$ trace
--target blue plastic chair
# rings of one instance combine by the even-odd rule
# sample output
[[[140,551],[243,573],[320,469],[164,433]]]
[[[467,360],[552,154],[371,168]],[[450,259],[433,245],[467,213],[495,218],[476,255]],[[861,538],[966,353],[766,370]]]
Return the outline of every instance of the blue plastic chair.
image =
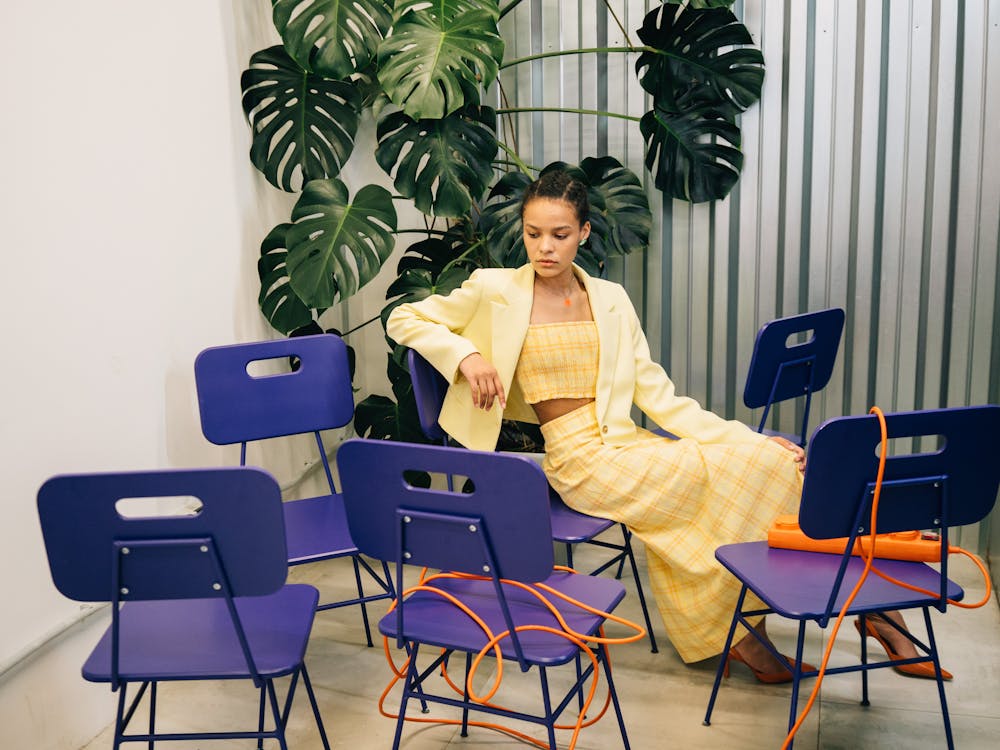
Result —
[[[372,645],[367,606],[369,602],[394,598],[390,573],[383,560],[381,577],[360,554],[350,535],[343,506],[343,500],[334,483],[321,431],[343,427],[353,419],[354,405],[346,345],[340,337],[328,334],[215,347],[202,351],[195,361],[195,374],[203,435],[217,445],[241,444],[240,464],[245,466],[247,442],[312,432],[330,491],[321,496],[285,502],[283,506],[289,565],[350,556],[353,565],[357,597],[318,605],[319,611],[360,604],[367,645]],[[272,375],[253,376],[248,371],[249,364],[265,360],[289,360],[295,358],[296,369]],[[377,593],[365,594],[361,570],[379,588]]]
[[[615,577],[621,579],[625,560],[630,564],[652,652],[657,654],[658,650],[631,542],[632,534],[624,524],[618,524],[622,535],[622,543],[607,541],[598,537],[616,525],[614,521],[577,512],[565,504],[555,490],[550,487],[549,491],[551,528],[554,541],[564,546],[568,566],[573,568],[573,545],[584,543],[612,550],[616,553],[594,570],[590,571],[590,575],[597,575],[614,566],[619,566]],[[438,423],[438,417],[447,389],[445,378],[421,355],[416,350],[408,349],[407,360],[416,402],[419,422],[423,433],[429,439],[447,444],[448,436]]]
[[[989,405],[886,415],[889,439],[926,437],[924,452],[892,455],[892,445],[887,458],[876,529],[880,533],[938,529],[942,552],[948,548],[949,527],[979,522],[992,511],[1000,481],[1000,464],[995,459],[995,436],[1000,428],[1000,407]],[[723,654],[729,653],[737,622],[747,625],[746,617],[774,613],[799,622],[794,668],[786,663],[793,676],[789,730],[795,722],[800,679],[817,674],[801,672],[806,623],[813,621],[823,628],[837,615],[865,566],[862,557],[771,548],[764,541],[721,546],[716,557],[743,585]],[[856,537],[870,532],[871,501],[877,472],[880,429],[876,416],[852,416],[827,421],[813,434],[799,513],[800,529],[814,539],[848,538],[847,549],[853,548]],[[865,633],[865,616],[894,610],[919,609],[924,614],[928,643],[909,637],[922,655],[909,660],[869,662],[863,637],[860,664],[828,668],[826,675],[862,671],[862,705],[868,705],[868,670],[926,661],[934,664],[948,747],[953,746],[943,680],[929,609],[947,610],[947,599],[962,600],[963,589],[947,578],[948,554],[941,554],[940,571],[922,562],[878,559],[874,566],[893,577],[936,593],[932,597],[904,589],[871,574],[845,616],[858,615]],[[763,610],[743,611],[743,601],[749,589],[767,605]],[[725,658],[720,663],[705,718],[709,722],[725,666]]]
[[[309,585],[285,585],[287,571],[280,492],[276,481],[263,471],[247,468],[207,469],[57,476],[47,481],[38,492],[38,509],[52,576],[58,591],[76,601],[111,603],[112,623],[83,666],[84,679],[108,683],[119,695],[113,748],[125,743],[204,739],[275,738],[286,749],[285,731],[298,679],[304,684],[324,748],[330,748],[303,660],[319,594]],[[249,679],[260,692],[257,728],[249,731],[186,733],[156,731],[157,684],[164,681]],[[188,515],[164,515],[149,498],[197,498],[201,508]],[[136,734],[124,734],[145,694],[149,696],[148,731]],[[284,706],[279,707],[274,680],[291,675]],[[265,716],[269,705],[273,729],[265,730]],[[125,694],[135,683],[139,688],[129,703]],[[118,502],[142,503],[126,512]]]
[[[763,412],[756,431],[766,434],[782,436],[805,448],[812,395],[825,387],[830,380],[836,359],[845,318],[845,312],[838,307],[777,319],[766,324],[758,331],[746,380],[743,399],[746,406],[753,409],[763,407]],[[764,429],[773,404],[805,396],[805,400],[799,434],[790,434]],[[789,344],[790,337],[812,332],[808,341]]]
[[[496,634],[509,630],[513,634],[501,642],[504,659],[516,661],[523,672],[537,667],[541,685],[542,714],[528,714],[476,703],[465,696],[435,694],[430,681],[455,652],[464,653],[467,676],[472,655],[480,651],[488,640],[483,630],[457,607],[439,595],[426,591],[413,592],[379,622],[379,631],[407,649],[411,657],[404,684],[393,748],[398,748],[410,698],[462,708],[462,735],[466,737],[469,710],[546,725],[550,750],[556,750],[554,724],[574,698],[582,699],[583,686],[594,671],[593,663],[581,670],[577,644],[545,632],[516,633],[515,626],[538,625],[559,628],[551,612],[531,595],[499,582],[505,578],[526,583],[543,582],[601,612],[611,612],[625,596],[622,584],[614,580],[553,571],[553,550],[547,512],[547,482],[539,466],[528,457],[439,446],[355,439],[342,444],[336,456],[352,532],[360,548],[369,555],[396,560],[397,590],[401,590],[404,564],[477,575],[483,578],[434,580],[432,585],[458,597],[472,608]],[[590,635],[597,633],[606,619],[549,596],[573,630]],[[463,492],[412,486],[406,478],[409,471],[467,477]],[[574,661],[577,678],[562,698],[550,696],[548,669]],[[625,748],[629,746],[605,647],[594,649],[605,675]],[[429,667],[417,668],[422,645],[431,646],[433,657]]]

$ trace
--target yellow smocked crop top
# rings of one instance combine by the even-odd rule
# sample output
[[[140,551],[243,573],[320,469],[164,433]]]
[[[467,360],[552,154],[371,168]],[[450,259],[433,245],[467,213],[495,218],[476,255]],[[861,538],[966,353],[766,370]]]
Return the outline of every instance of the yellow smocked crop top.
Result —
[[[532,404],[556,398],[595,398],[596,392],[599,346],[596,324],[592,321],[567,322],[534,324],[529,325],[515,373],[515,377],[527,403]]]

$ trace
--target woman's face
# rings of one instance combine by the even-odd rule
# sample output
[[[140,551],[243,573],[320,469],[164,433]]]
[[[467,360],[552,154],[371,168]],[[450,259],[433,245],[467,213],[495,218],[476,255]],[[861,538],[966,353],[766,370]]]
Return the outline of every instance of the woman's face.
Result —
[[[581,227],[572,205],[560,199],[534,198],[524,206],[522,219],[523,227],[523,238],[529,261],[537,275],[551,278],[566,273],[572,273],[571,266],[576,256],[580,243],[586,240],[590,233],[590,223],[585,221]]]

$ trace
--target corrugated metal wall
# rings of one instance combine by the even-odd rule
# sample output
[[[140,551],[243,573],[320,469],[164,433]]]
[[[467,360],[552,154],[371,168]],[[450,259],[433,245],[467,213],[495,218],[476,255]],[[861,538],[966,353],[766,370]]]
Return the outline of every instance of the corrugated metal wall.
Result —
[[[742,389],[756,329],[771,318],[832,306],[847,310],[845,334],[833,380],[813,407],[812,427],[827,417],[866,411],[871,404],[894,410],[1000,401],[1000,92],[1000,0],[743,0],[732,7],[763,51],[767,68],[762,100],[742,117],[745,164],[740,182],[728,198],[713,205],[662,200],[642,168],[643,142],[635,121],[553,113],[519,114],[505,122],[522,158],[536,166],[608,153],[623,161],[647,182],[657,230],[646,254],[613,261],[610,275],[627,286],[641,311],[651,346],[680,388],[727,417],[753,418],[742,404]],[[642,116],[648,105],[633,73],[634,55],[612,54],[545,58],[507,68],[500,75],[506,99],[494,98],[496,106],[576,107]],[[619,21],[634,42],[644,14],[658,3],[581,0],[527,0],[502,21],[509,59],[562,49],[626,45]],[[794,430],[795,409],[787,407],[778,414],[781,428]]]

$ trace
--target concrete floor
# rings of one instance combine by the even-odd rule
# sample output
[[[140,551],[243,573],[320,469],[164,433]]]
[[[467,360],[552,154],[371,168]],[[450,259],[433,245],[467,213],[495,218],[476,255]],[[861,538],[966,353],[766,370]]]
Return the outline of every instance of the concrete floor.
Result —
[[[785,736],[790,686],[761,686],[742,665],[734,665],[731,678],[723,683],[710,727],[701,725],[718,660],[684,666],[662,632],[657,632],[661,653],[651,654],[647,641],[612,648],[615,677],[632,748],[704,747],[737,750],[780,747]],[[871,707],[860,707],[860,676],[833,675],[824,682],[821,695],[796,739],[795,748],[820,750],[946,747],[936,687],[932,681],[907,678],[887,669],[870,675]],[[391,747],[395,722],[378,714],[377,701],[390,676],[380,644],[366,648],[357,610],[347,608],[318,614],[306,658],[332,747],[354,750],[384,750]],[[944,666],[956,676],[946,687],[956,747],[968,750],[996,748],[1000,738],[1000,613],[995,600],[977,610],[950,609],[946,616],[935,612],[935,627]],[[254,726],[256,714],[256,693],[239,683],[165,683],[160,692],[157,729],[187,731],[195,727],[220,730]],[[414,750],[519,748],[530,746],[489,730],[473,728],[467,738],[460,737],[456,727],[413,724],[404,729],[402,748]],[[315,583],[328,598],[353,578],[341,560],[292,569],[291,580]],[[315,750],[322,747],[303,692],[298,694],[289,730],[291,750]],[[577,745],[580,750],[615,750],[622,742],[612,715],[584,731]],[[504,689],[498,702],[521,703],[537,695],[537,677],[520,675],[516,668],[505,670]],[[967,602],[981,599],[984,589],[978,570],[963,558],[953,557],[952,576],[967,588]],[[858,652],[858,636],[848,622],[840,635],[830,664],[843,663]],[[789,653],[794,642],[794,625],[771,616],[767,625],[778,646]],[[617,613],[641,622],[632,581],[625,577],[628,595]],[[806,649],[807,660],[818,664],[826,632],[814,628]],[[198,748],[253,748],[253,741],[199,742]],[[112,734],[109,726],[82,750],[110,748]],[[577,552],[577,564],[582,570],[592,552]],[[916,633],[923,630],[913,612],[907,620]],[[386,705],[395,711],[399,699],[392,693]],[[558,746],[566,748],[570,733],[561,733]],[[802,706],[812,683],[806,683]],[[165,748],[182,746],[178,743],[164,743]],[[654,613],[654,627],[661,627]]]

